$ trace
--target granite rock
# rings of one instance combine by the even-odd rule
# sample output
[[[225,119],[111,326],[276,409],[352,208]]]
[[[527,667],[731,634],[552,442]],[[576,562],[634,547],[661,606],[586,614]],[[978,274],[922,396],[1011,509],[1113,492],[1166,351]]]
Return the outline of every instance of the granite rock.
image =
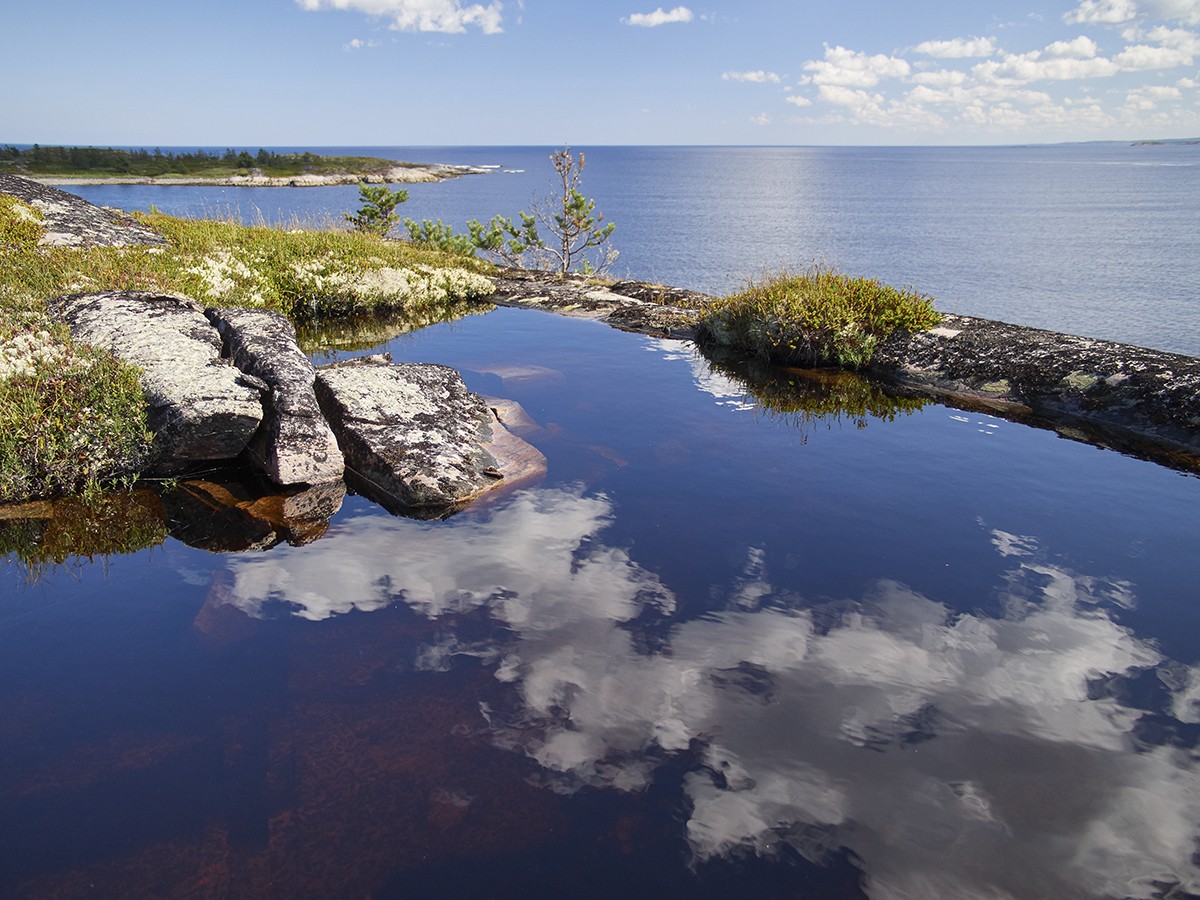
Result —
[[[262,310],[209,308],[205,313],[223,338],[225,354],[237,368],[264,381],[269,390],[264,399],[264,418],[262,426],[246,448],[248,456],[271,480],[280,485],[319,484],[342,480],[345,461],[336,440],[322,414],[314,392],[315,369],[297,345],[294,327],[288,318],[277,312]]]
[[[242,453],[262,422],[264,382],[233,367],[222,355],[221,339],[198,304],[186,298],[144,292],[108,291],[58,297],[48,303],[51,314],[68,324],[75,339],[108,350],[142,370],[141,380],[148,402],[148,424],[154,435],[151,470],[163,472],[180,472],[199,462],[231,459]]]

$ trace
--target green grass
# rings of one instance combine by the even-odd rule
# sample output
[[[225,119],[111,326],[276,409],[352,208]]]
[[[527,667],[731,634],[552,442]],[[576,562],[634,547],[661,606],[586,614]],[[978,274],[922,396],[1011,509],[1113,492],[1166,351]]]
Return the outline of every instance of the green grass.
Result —
[[[837,365],[849,368],[866,367],[880,342],[899,329],[911,332],[930,329],[941,320],[928,297],[906,289],[897,289],[873,279],[852,277],[817,265],[802,273],[782,273],[754,283],[742,291],[714,302],[702,315],[698,336],[700,344],[727,347],[754,357],[801,366]]]
[[[43,230],[36,210],[0,194],[0,502],[92,490],[134,474],[148,452],[152,436],[146,431],[145,406],[137,370],[107,353],[74,342],[65,326],[49,318],[45,302],[63,294],[105,290],[141,290],[189,295],[203,304],[273,309],[309,325],[344,316],[402,312],[423,319],[468,312],[494,290],[486,262],[329,227],[283,229],[214,220],[183,220],[155,213],[137,216],[169,239],[168,248],[56,248],[37,245]]]

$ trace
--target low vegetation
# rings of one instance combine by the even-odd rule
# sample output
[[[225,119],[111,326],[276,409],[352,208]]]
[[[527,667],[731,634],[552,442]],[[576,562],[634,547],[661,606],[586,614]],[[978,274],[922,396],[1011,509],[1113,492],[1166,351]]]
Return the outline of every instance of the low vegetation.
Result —
[[[880,342],[897,330],[916,332],[934,327],[941,320],[929,298],[914,291],[894,288],[873,279],[849,276],[817,265],[802,273],[785,273],[751,284],[746,290],[718,300],[704,311],[697,339],[704,345],[727,347],[764,360],[803,366],[838,365],[850,368],[867,366]]]
[[[39,247],[42,226],[37,209],[0,194],[0,501],[87,491],[137,469],[149,448],[144,399],[136,370],[103,351],[73,342],[66,327],[47,316],[46,300],[63,294],[102,290],[144,290],[188,295],[206,304],[275,309],[302,323],[342,316],[402,310],[421,317],[481,300],[492,292],[491,264],[331,227],[282,229],[210,220],[183,220],[156,213],[137,216],[168,239],[169,247],[83,248]]]

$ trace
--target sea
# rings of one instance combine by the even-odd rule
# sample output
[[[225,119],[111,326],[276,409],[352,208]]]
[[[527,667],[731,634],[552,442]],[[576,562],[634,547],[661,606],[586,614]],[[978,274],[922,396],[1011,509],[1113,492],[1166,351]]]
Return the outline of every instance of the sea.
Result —
[[[945,311],[1200,356],[1200,143],[1100,143],[990,147],[579,147],[586,160],[580,188],[616,228],[610,242],[620,252],[612,274],[718,294],[729,293],[772,273],[820,264],[927,293]],[[415,220],[434,219],[463,231],[468,220],[512,217],[553,192],[550,147],[275,147],[278,152],[310,150],[329,155],[370,155],[409,161],[487,166],[489,174],[408,187],[409,199],[398,211]],[[359,207],[356,187],[257,188],[81,186],[73,190],[90,201],[130,210],[156,208],[177,215],[235,215],[246,221],[319,223]]]
[[[361,496],[320,490],[286,495],[228,471],[0,514],[0,897],[577,898],[1186,898],[1200,893],[1200,476],[1102,446],[1073,431],[1028,426],[985,410],[912,399],[851,375],[708,360],[693,345],[536,310],[481,307],[477,313],[415,330],[388,320],[328,329],[310,355],[319,364],[371,353],[455,367],[473,392],[521,405],[513,427],[546,457],[546,474],[440,520],[390,514]],[[584,190],[616,225],[619,274],[720,293],[777,269],[820,262],[928,292],[943,309],[1197,354],[1199,146],[1103,144],[1004,148],[585,148]],[[408,215],[452,223],[519,211],[548,189],[549,148],[300,148],[487,166],[489,173],[409,188]],[[124,208],[314,224],[356,207],[356,189],[77,188],[87,199]]]

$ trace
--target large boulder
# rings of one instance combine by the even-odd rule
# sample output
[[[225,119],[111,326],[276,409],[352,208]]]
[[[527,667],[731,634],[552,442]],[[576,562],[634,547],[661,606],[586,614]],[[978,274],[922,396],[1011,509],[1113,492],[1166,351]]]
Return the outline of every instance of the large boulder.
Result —
[[[484,400],[468,390],[457,372],[445,366],[425,364],[390,364],[390,358],[374,356],[318,367],[316,391],[321,407],[338,438],[346,459],[346,476],[350,486],[394,512],[430,517],[454,511],[501,483],[506,475],[502,463],[491,451],[499,435],[508,456],[514,442],[525,443],[507,432]],[[529,475],[527,459],[522,462],[523,478]]]
[[[76,339],[107,350],[142,369],[142,384],[148,400],[148,425],[154,433],[152,469],[178,473],[199,462],[231,459],[241,454],[262,423],[264,383],[232,366],[222,355],[222,340],[198,304],[186,298],[142,292],[107,291],[58,297],[49,302],[50,313],[67,323]]]
[[[166,239],[152,229],[119,212],[98,207],[73,194],[15,175],[0,173],[0,193],[10,194],[35,209],[42,217],[43,235],[38,243],[47,246],[89,247],[105,246],[167,245]]]
[[[286,316],[273,311],[238,309],[207,309],[206,314],[223,338],[225,353],[238,368],[262,380],[270,389],[264,399],[264,422],[247,448],[247,455],[271,480],[280,485],[320,484],[342,480],[344,460],[336,439],[322,415],[314,391],[315,370],[308,358],[299,350],[293,325]]]

